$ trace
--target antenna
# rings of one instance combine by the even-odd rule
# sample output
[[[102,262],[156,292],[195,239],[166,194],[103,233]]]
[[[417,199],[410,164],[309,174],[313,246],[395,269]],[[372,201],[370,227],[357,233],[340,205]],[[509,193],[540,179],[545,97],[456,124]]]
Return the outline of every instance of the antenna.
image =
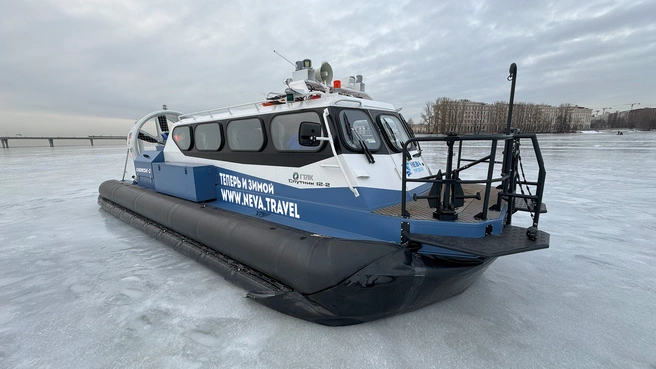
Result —
[[[293,66],[295,67],[295,64],[290,61],[275,50],[272,51],[288,62]]]

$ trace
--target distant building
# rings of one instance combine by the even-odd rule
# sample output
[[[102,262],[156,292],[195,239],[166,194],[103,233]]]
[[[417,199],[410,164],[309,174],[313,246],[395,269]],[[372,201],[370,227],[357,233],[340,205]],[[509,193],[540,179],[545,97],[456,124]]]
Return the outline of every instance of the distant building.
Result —
[[[421,124],[412,124],[411,127],[415,134],[424,134],[431,133],[430,130],[429,125],[420,123]]]
[[[547,132],[551,132],[555,131],[557,121],[558,113],[558,107],[544,104],[538,105],[538,106],[543,116],[543,122]]]
[[[593,123],[593,128],[602,129],[615,129],[619,128],[622,129],[626,128],[646,130],[656,129],[656,108],[642,108],[640,109],[633,109],[625,111],[618,111],[600,116],[598,120],[596,117]]]
[[[439,98],[433,106],[433,110],[435,118],[435,125],[432,130],[436,133],[445,133],[453,131],[463,134],[498,133],[505,129],[507,120],[508,104],[503,102],[491,104],[466,100],[452,100],[445,98]],[[591,125],[592,109],[563,103],[560,107],[540,104],[516,103],[513,108],[513,119],[511,125],[525,132],[570,132],[590,129]]]
[[[576,106],[575,105],[572,114],[572,122],[576,127],[577,130],[586,130],[590,129],[591,123],[591,119],[592,109]]]
[[[656,129],[656,108],[644,108],[640,109],[635,109],[629,111],[627,120],[628,128],[635,128],[639,129],[644,130]]]
[[[462,126],[464,130],[463,133],[487,133],[490,122],[490,116],[492,112],[493,105],[486,104],[481,102],[476,102],[465,100],[462,102],[464,110]]]

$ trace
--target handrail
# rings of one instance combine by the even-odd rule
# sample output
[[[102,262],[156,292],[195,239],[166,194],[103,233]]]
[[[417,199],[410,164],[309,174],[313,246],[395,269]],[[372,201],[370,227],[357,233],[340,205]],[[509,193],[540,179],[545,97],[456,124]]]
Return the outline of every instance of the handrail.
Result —
[[[404,142],[403,149],[404,167],[408,160],[409,146],[415,142],[446,142],[448,147],[446,170],[444,178],[440,174],[418,178],[407,178],[407,172],[403,170],[401,194],[401,216],[409,218],[406,205],[407,187],[407,182],[420,183],[436,183],[446,185],[439,197],[414,195],[412,199],[438,199],[438,208],[434,214],[441,220],[453,220],[457,218],[455,211],[456,201],[464,197],[457,197],[452,188],[455,184],[485,184],[485,195],[483,199],[483,208],[479,215],[481,219],[487,219],[491,193],[492,183],[501,183],[502,191],[498,194],[496,208],[501,211],[501,201],[505,199],[508,203],[508,211],[504,223],[509,226],[512,220],[513,204],[512,198],[520,198],[532,201],[533,208],[536,212],[533,216],[533,228],[538,226],[546,173],[536,134],[521,134],[513,131],[511,134],[458,136],[458,135],[419,137],[415,137]],[[538,181],[518,180],[517,168],[519,161],[519,144],[521,139],[531,139],[538,166]],[[491,141],[490,153],[476,160],[462,159],[462,141]],[[487,175],[485,179],[462,180],[458,177],[460,173],[478,164],[488,162]],[[516,193],[517,186],[530,185],[537,187],[535,195]],[[498,141],[504,141],[507,149],[503,151],[505,156],[501,162],[496,160]],[[495,164],[504,163],[502,171],[509,171],[494,178]],[[457,141],[459,145],[457,159],[458,168],[452,168],[454,157],[454,145]],[[468,161],[466,165],[460,166],[461,161]]]
[[[332,105],[336,106],[340,105],[338,104],[344,102],[350,103],[357,104],[357,107],[362,107],[363,105],[362,101],[358,100],[354,100],[352,97],[351,99],[345,98],[340,98],[342,99],[337,99],[332,101]]]
[[[214,118],[213,114],[227,113],[231,116],[233,116],[233,110],[240,108],[253,107],[255,108],[257,112],[260,112],[260,105],[264,103],[269,102],[269,100],[264,100],[262,101],[252,102],[230,106],[210,109],[191,113],[188,113],[180,115],[179,120],[186,119],[190,118],[196,120],[197,116],[205,115],[211,117],[209,118]],[[344,98],[332,101],[332,105],[337,105],[341,102],[347,102],[357,104],[358,108],[362,106],[362,103],[363,102],[351,99]],[[313,93],[317,93],[314,90]]]
[[[357,189],[352,185],[336,151],[332,134],[331,135],[330,125],[328,119],[329,112],[327,107],[323,113],[324,122],[325,124],[328,136],[328,140],[333,154],[343,175],[350,190],[351,190],[355,197],[359,197],[359,193]]]
[[[207,115],[211,118],[213,118],[213,114],[218,114],[222,112],[226,112],[232,116],[233,114],[231,109],[241,108],[245,107],[252,106],[259,112],[259,106],[257,105],[267,102],[268,100],[253,102],[241,104],[225,107],[217,108],[206,110],[190,113],[180,115],[178,119],[180,120],[188,118],[191,118],[195,120],[197,115]]]
[[[258,101],[224,107],[216,108],[190,113],[183,114],[179,116],[179,120],[186,119],[193,119],[195,122],[199,116],[208,116],[213,119],[215,114],[226,113],[233,117],[233,110],[240,108],[244,108],[249,107],[254,108],[259,113],[263,104],[272,101],[270,100],[261,100],[263,101]],[[349,103],[353,104],[357,107],[370,106],[362,102],[366,100],[364,100],[353,97],[344,97],[327,102],[328,105],[339,106],[343,103]],[[307,95],[319,93],[323,95],[332,95],[321,91],[312,91]],[[289,103],[293,103],[298,101],[288,102]],[[304,100],[307,101],[315,101],[313,100]]]

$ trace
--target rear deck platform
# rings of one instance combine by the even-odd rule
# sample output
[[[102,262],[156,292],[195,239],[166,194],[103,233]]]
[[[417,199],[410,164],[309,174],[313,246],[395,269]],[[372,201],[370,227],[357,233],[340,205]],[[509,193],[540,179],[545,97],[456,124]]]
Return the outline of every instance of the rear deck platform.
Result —
[[[459,217],[454,221],[457,223],[477,223],[482,220],[476,216],[483,211],[483,200],[486,194],[484,185],[472,184],[463,184],[462,188],[465,196],[472,196],[480,192],[480,199],[472,198],[468,198],[464,199],[464,205],[455,209]],[[409,219],[418,220],[434,220],[433,214],[436,209],[429,207],[428,199],[420,199],[416,201],[408,201],[406,204],[406,210],[409,214]],[[392,216],[400,216],[402,204],[400,203],[373,211],[373,213],[378,214]],[[490,196],[490,206],[496,203],[497,196],[500,190],[491,187]],[[488,210],[488,219],[498,219],[501,213],[494,210]]]
[[[480,238],[471,238],[453,237],[411,233],[403,231],[402,235],[409,241],[467,253],[478,256],[485,257],[497,257],[548,248],[549,247],[550,235],[546,232],[537,230],[537,240],[529,240],[526,235],[527,229],[516,226],[509,225],[504,228],[502,233],[498,235],[491,235]]]
[[[402,235],[407,241],[466,253],[486,258],[497,257],[541,249],[549,248],[549,233],[537,230],[536,240],[529,239],[526,234],[526,228],[506,224],[501,234],[475,238],[452,237],[429,234],[420,234],[403,231]],[[473,196],[480,192],[480,198],[465,198],[463,205],[455,209],[458,218],[452,221],[458,223],[477,223],[483,221],[480,216],[483,210],[484,200],[486,196],[484,185],[474,184],[462,184],[464,197]],[[428,200],[424,199],[413,201],[407,201],[405,210],[410,214],[406,219],[417,220],[436,220],[433,215],[436,209],[429,206]],[[496,202],[501,189],[491,188],[487,216],[488,220],[498,219],[501,215],[500,211],[490,209]],[[373,211],[377,214],[393,216],[401,216],[401,203]],[[515,211],[533,211],[533,206],[526,206],[527,202],[522,199],[514,199]],[[542,203],[541,212],[546,212],[546,206]],[[507,203],[503,199],[502,204]]]

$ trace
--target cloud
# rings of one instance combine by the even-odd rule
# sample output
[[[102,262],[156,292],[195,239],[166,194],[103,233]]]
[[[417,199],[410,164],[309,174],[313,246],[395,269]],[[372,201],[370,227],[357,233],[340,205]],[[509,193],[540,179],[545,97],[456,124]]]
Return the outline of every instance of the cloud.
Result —
[[[404,115],[417,121],[425,103],[442,96],[489,102],[508,99],[509,85],[506,79],[510,62],[519,63],[517,101],[573,104],[596,107],[640,101],[643,107],[656,104],[655,77],[656,53],[656,4],[652,1],[596,1],[592,2],[448,1],[435,4],[423,1],[401,1],[392,3],[339,1],[293,3],[210,1],[181,3],[164,0],[132,1],[45,0],[37,1],[4,0],[0,31],[0,109],[26,112],[100,116],[134,120],[166,103],[174,110],[193,111],[259,100],[268,92],[283,90],[282,80],[292,75],[293,67],[274,53],[274,49],[292,61],[311,57],[315,64],[329,60],[337,77],[364,74],[368,92],[375,98],[402,107]]]

